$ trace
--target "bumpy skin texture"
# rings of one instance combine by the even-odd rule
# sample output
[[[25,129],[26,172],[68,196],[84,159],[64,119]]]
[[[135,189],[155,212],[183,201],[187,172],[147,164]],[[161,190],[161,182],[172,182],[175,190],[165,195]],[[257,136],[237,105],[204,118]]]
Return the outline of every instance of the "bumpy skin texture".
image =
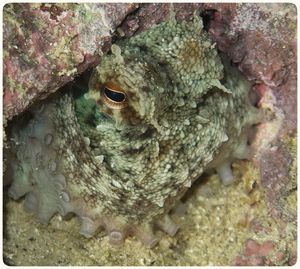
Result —
[[[248,96],[250,86],[233,67],[224,60],[225,69],[207,33],[203,31],[201,22],[196,16],[193,22],[178,23],[174,18],[128,40],[123,41],[112,47],[112,53],[104,57],[100,65],[91,77],[89,92],[80,98],[67,94],[56,97],[31,111],[32,117],[26,124],[17,123],[11,131],[11,150],[8,154],[9,164],[6,177],[13,179],[9,192],[10,196],[17,199],[25,195],[25,208],[37,214],[39,220],[46,223],[57,212],[63,216],[73,213],[79,216],[82,221],[81,233],[89,238],[100,228],[104,228],[109,236],[111,244],[120,245],[128,235],[134,235],[150,248],[158,242],[152,228],[157,227],[171,235],[175,234],[178,228],[167,215],[194,181],[207,169],[215,168],[226,185],[233,180],[230,168],[231,161],[237,158],[243,159],[249,157],[250,152],[247,142],[247,132],[252,125],[260,121],[261,114],[250,102]],[[126,106],[121,109],[109,107],[104,100],[105,85],[114,84],[126,95]]]

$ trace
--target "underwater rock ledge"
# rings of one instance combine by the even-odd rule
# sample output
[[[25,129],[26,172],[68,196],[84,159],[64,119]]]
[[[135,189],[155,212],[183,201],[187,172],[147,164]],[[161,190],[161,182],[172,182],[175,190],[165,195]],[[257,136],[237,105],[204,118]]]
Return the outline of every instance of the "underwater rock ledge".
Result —
[[[3,102],[4,112],[4,117],[8,120],[22,112],[36,101],[46,98],[51,93],[58,89],[88,68],[95,66],[99,60],[99,56],[106,52],[110,47],[112,36],[116,28],[127,15],[139,6],[135,4],[45,4],[23,4],[5,4],[3,11],[3,22],[4,88]]]

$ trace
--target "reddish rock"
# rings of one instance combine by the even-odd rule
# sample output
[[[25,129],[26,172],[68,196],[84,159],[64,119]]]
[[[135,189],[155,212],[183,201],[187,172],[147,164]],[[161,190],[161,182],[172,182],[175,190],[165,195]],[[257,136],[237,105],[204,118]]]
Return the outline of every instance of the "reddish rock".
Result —
[[[291,164],[291,153],[287,149],[285,145],[277,141],[276,145],[266,150],[262,155],[260,164],[261,174],[262,175],[261,182],[263,187],[267,190],[267,194],[268,202],[270,208],[270,212],[274,218],[278,219],[282,218],[283,214],[282,209],[284,208],[281,201],[282,197],[287,194],[288,190],[286,189],[290,180],[289,172],[289,168]]]
[[[267,241],[263,243],[260,247],[259,251],[260,255],[265,256],[269,255],[272,250],[274,249],[275,245],[274,243],[270,241]]]
[[[281,265],[286,264],[293,261],[290,259],[289,254],[285,247],[280,247],[276,246],[275,242],[271,241],[266,241],[260,244],[256,242],[256,241],[252,239],[248,239],[245,244],[245,248],[242,255],[237,256],[234,261],[232,265],[243,266],[251,266],[274,265]]]
[[[251,239],[247,240],[244,253],[245,256],[249,256],[259,253],[260,247],[260,245],[255,241]]]
[[[261,173],[261,184],[265,191],[270,214],[281,227],[282,240],[286,242],[286,226],[292,223],[296,228],[296,208],[288,208],[286,204],[287,197],[296,191],[296,170],[293,164],[296,159],[296,145],[292,146],[290,141],[294,140],[297,128],[296,48],[296,18],[297,14],[295,5],[291,4],[219,4],[206,3],[203,8],[216,10],[210,24],[209,32],[216,42],[219,49],[228,55],[245,75],[256,84],[254,88],[260,99],[259,106],[270,110],[272,115],[268,121],[259,125],[254,145],[256,149],[255,162]],[[245,254],[237,257],[234,264],[239,265],[264,265],[292,263],[293,258],[287,258],[296,256],[296,249],[282,249],[278,244],[268,241],[260,245],[250,238],[245,244]],[[258,223],[254,221],[251,227],[259,233],[270,232]],[[296,229],[289,240],[296,239]],[[277,260],[268,256],[274,252]]]
[[[277,106],[284,111],[287,119],[283,124],[281,133],[280,135],[295,133],[296,127],[296,39],[296,7],[292,4],[205,4],[204,8],[216,9],[209,31],[214,39],[217,43],[219,49],[229,55],[233,62],[238,63],[240,69],[250,80],[259,81],[272,88],[277,101]]]
[[[36,100],[45,98],[49,94],[73,79],[75,75],[79,74],[89,67],[94,66],[102,53],[108,50],[111,39],[111,35],[127,14],[134,10],[138,6],[133,4],[87,4],[83,5],[71,4],[21,4],[13,3],[4,5],[3,14],[4,82],[4,116],[9,119],[23,111]]]
[[[295,135],[297,124],[296,85],[296,8],[294,4],[204,4],[204,8],[216,9],[209,31],[217,43],[219,49],[229,55],[233,62],[237,63],[240,69],[249,79],[260,83],[254,87],[261,99],[259,106],[268,107],[273,113],[273,117],[280,120],[276,124],[261,124],[259,128],[260,134],[258,144],[269,136],[273,139],[265,144],[256,161],[261,170],[262,178],[261,183],[267,191],[268,200],[270,207],[278,219],[283,214],[282,207],[278,202],[287,190],[287,186],[291,179],[290,166],[295,153],[286,146],[286,140]]]
[[[294,255],[290,257],[292,258],[289,259],[288,265],[291,266],[295,265],[297,262],[297,257],[298,256]],[[282,256],[281,257],[282,253],[280,253],[279,258],[283,257]]]

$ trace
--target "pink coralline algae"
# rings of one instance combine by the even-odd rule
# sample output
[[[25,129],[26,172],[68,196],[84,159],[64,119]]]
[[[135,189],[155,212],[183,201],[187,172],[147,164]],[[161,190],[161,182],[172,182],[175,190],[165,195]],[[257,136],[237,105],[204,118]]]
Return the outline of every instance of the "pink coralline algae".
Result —
[[[23,111],[37,100],[43,99],[63,85],[74,79],[74,76],[95,65],[99,59],[99,55],[108,50],[111,39],[111,34],[126,15],[138,6],[133,4],[96,4],[92,5],[64,4],[6,4],[3,10],[3,21],[4,77],[4,93],[3,97],[4,115],[8,120]]]

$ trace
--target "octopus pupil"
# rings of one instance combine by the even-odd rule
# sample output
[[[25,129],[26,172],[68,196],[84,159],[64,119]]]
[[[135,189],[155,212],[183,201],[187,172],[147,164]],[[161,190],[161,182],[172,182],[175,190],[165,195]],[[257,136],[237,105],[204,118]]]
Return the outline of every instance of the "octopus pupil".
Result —
[[[120,92],[116,92],[111,90],[107,88],[104,88],[104,92],[107,98],[115,102],[123,102],[125,99],[125,94],[124,94]]]

